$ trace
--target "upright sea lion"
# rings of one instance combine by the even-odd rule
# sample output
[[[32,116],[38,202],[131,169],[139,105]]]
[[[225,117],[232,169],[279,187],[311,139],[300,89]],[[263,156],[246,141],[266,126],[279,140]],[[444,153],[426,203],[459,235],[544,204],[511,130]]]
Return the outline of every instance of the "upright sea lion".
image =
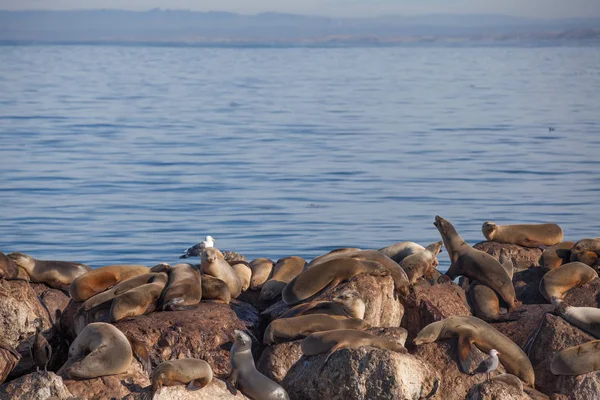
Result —
[[[131,289],[122,294],[113,300],[109,315],[109,321],[116,322],[125,318],[139,316],[154,311],[162,291],[168,281],[168,277],[166,273],[159,273],[151,282]]]
[[[97,294],[102,292],[120,282],[135,276],[148,273],[150,272],[150,268],[139,265],[111,265],[94,269],[76,278],[71,284],[69,288],[69,292],[74,301],[84,301]]]
[[[335,297],[330,301],[318,301],[299,304],[283,313],[279,318],[289,318],[301,315],[320,314],[334,315],[355,318],[364,319],[365,309],[365,304],[360,295],[356,290],[348,290]]]
[[[414,340],[415,345],[431,343],[441,339],[458,338],[458,358],[462,372],[469,373],[471,361],[471,348],[473,344],[480,350],[487,353],[493,349],[498,350],[500,360],[508,372],[518,377],[527,385],[534,387],[535,379],[534,370],[528,357],[513,341],[499,332],[490,325],[478,318],[469,316],[454,316],[428,325],[422,329]]]
[[[213,376],[213,372],[211,367],[205,360],[186,358],[167,361],[160,363],[152,373],[151,380],[152,384],[151,389],[151,398],[153,398],[163,386],[174,386],[180,384],[188,384],[187,388],[190,390],[198,390],[209,384],[212,380]]]
[[[158,308],[162,310],[173,311],[182,310],[186,307],[200,303],[202,296],[202,288],[200,270],[190,264],[183,263],[174,265],[170,270],[168,274],[168,281],[160,295]]]
[[[28,281],[30,280],[30,278],[26,271],[18,266],[14,260],[6,256],[4,253],[0,252],[0,279],[12,280],[16,279]]]
[[[516,244],[525,247],[553,246],[561,242],[563,238],[563,232],[559,225],[553,223],[539,224],[503,225],[505,226],[498,225],[491,221],[483,222],[482,228],[482,232],[487,240],[501,243]]]
[[[231,294],[227,284],[223,281],[210,275],[203,274],[201,277],[202,295],[202,299],[215,301],[224,303],[225,304],[229,304],[231,300]]]
[[[15,252],[8,255],[18,266],[26,271],[32,282],[40,283],[44,283],[51,287],[63,290],[68,290],[69,285],[78,277],[92,270],[89,266],[80,263],[60,261],[49,261],[37,260],[30,256],[22,253]]]
[[[242,393],[252,399],[269,400],[290,400],[287,392],[279,385],[262,374],[256,369],[252,353],[252,342],[249,335],[236,329],[234,333],[235,340],[230,352],[231,374],[227,380],[232,389],[234,396],[236,393],[236,387],[240,389]]]
[[[442,246],[442,240],[431,244],[424,249],[426,250],[417,251],[406,257],[400,262],[400,266],[404,269],[408,277],[410,284],[414,284],[420,277],[425,277],[425,279],[431,279],[434,270],[439,263],[436,257],[440,253]]]
[[[450,222],[437,215],[434,224],[439,231],[450,259],[452,263],[445,275],[452,279],[462,274],[472,280],[477,280],[496,291],[502,297],[509,307],[509,311],[515,311],[521,303],[517,301],[513,284],[505,269],[498,260],[486,253],[473,248],[465,242],[455,229]]]
[[[347,256],[347,254],[357,252],[362,250],[358,248],[338,248],[320,256],[314,258],[307,264],[306,269],[311,268],[316,265],[333,259]]]
[[[261,288],[264,283],[268,280],[271,274],[274,265],[273,261],[267,258],[258,258],[250,261],[250,266],[252,270],[252,276],[250,284],[250,290],[257,290]]]
[[[600,339],[600,308],[592,307],[574,307],[566,305],[565,303],[561,303],[556,308],[555,313],[573,325],[599,339]]]
[[[118,374],[126,371],[130,365],[133,357],[131,346],[126,336],[117,328],[109,323],[95,322],[86,326],[72,343],[69,349],[69,358],[56,374],[63,375],[71,379],[89,379],[98,377]]]
[[[598,274],[594,269],[583,263],[579,262],[570,262],[556,269],[550,271],[545,274],[540,282],[539,287],[540,292],[546,300],[553,304],[557,304],[563,301],[565,295],[570,289],[584,285],[597,278]]]
[[[390,258],[396,262],[399,263],[405,258],[417,252],[425,250],[426,248],[414,242],[399,242],[389,246],[379,249],[378,251]]]
[[[328,287],[335,287],[340,283],[348,280],[360,274],[368,274],[376,276],[384,276],[389,274],[388,270],[378,262],[358,260],[353,258],[337,258],[317,265],[304,271],[286,285],[282,292],[282,299],[287,304],[296,304],[318,293]]]
[[[550,371],[555,375],[579,375],[595,371],[600,370],[600,340],[595,340],[583,344],[565,349],[555,354],[551,362]]]
[[[279,259],[273,268],[273,275],[268,281],[263,284],[260,295],[260,301],[271,301],[281,294],[282,290],[288,283],[302,272],[306,264],[306,261],[302,257],[294,256]]]
[[[235,261],[230,264],[238,276],[242,285],[242,292],[246,291],[250,286],[252,275],[252,271],[250,267],[250,264],[244,261]]]
[[[202,274],[208,274],[225,282],[229,288],[232,298],[236,298],[240,295],[242,288],[242,284],[236,272],[224,258],[223,254],[217,249],[212,247],[210,248],[206,248],[201,256],[202,260],[201,266],[202,270]]]
[[[301,337],[304,337],[312,333],[331,330],[342,329],[355,329],[362,330],[370,327],[367,323],[360,319],[356,318],[346,318],[333,316],[322,314],[314,314],[310,315],[303,315],[291,318],[278,319],[271,322],[264,332],[263,341],[264,345],[271,345],[277,341],[283,340],[294,340]]]
[[[577,241],[571,250],[570,261],[577,261],[582,262],[590,266],[597,268],[600,263],[599,261],[600,253],[600,238],[595,238],[593,239],[584,239]]]
[[[144,274],[138,275],[120,282],[117,284],[101,293],[95,295],[86,300],[80,307],[80,311],[88,311],[103,304],[107,307],[110,307],[110,301],[129,290],[148,283],[152,281],[159,273],[148,273]]]
[[[543,270],[546,271],[552,270],[557,268],[564,264],[569,262],[571,254],[570,250],[574,247],[575,243],[570,241],[565,241],[553,246],[546,248],[543,252],[540,258],[540,265]]]
[[[310,356],[328,353],[330,354],[342,348],[357,348],[369,346],[385,350],[390,350],[404,354],[408,352],[404,345],[396,340],[383,337],[379,337],[367,332],[350,329],[335,330],[316,332],[309,335],[301,342],[301,348],[304,355]]]

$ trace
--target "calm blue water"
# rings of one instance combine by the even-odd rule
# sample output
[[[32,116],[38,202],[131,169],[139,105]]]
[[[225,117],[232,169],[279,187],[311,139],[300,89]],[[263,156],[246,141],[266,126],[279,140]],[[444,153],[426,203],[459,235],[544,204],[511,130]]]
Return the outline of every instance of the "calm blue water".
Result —
[[[328,49],[77,46],[1,46],[0,55],[0,251],[22,251],[42,259],[78,260],[94,266],[124,262],[152,264],[161,261],[174,262],[183,250],[211,233],[220,249],[238,251],[250,258],[261,256],[276,258],[295,254],[310,258],[338,246],[377,248],[406,239],[426,244],[440,238],[432,223],[436,213],[450,220],[470,244],[482,240],[481,223],[558,222],[569,240],[600,235],[600,47],[437,47]],[[441,269],[448,268],[447,253],[440,255]]]

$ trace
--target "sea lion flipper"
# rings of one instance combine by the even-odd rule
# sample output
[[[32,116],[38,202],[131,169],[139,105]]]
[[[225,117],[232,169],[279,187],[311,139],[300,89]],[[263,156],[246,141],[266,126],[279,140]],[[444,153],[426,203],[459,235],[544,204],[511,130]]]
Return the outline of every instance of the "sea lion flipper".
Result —
[[[460,368],[463,373],[469,373],[471,365],[472,356],[472,345],[473,341],[471,337],[463,335],[459,336],[458,343],[458,356]]]
[[[227,387],[230,392],[231,393],[235,396],[237,393],[237,375],[233,370],[230,375],[225,381]]]
[[[143,341],[137,339],[130,335],[126,335],[126,336],[130,343],[132,351],[134,355],[142,365],[145,370],[150,377],[152,374],[152,365],[148,351],[147,347]]]
[[[187,388],[188,390],[193,391],[199,390],[206,386],[208,384],[208,380],[205,378],[200,378],[202,379],[197,379],[193,380],[188,383]]]

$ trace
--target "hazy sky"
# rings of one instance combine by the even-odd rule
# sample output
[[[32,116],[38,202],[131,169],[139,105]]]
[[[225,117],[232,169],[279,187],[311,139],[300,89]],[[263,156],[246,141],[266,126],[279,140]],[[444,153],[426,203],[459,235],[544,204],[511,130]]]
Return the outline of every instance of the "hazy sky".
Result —
[[[187,9],[202,11],[218,10],[245,13],[255,13],[269,11],[338,16],[367,16],[393,14],[452,13],[497,13],[521,16],[546,18],[565,17],[600,17],[600,0],[126,0],[0,0],[0,9],[76,9],[89,8],[93,9],[104,8],[143,10],[154,8]]]

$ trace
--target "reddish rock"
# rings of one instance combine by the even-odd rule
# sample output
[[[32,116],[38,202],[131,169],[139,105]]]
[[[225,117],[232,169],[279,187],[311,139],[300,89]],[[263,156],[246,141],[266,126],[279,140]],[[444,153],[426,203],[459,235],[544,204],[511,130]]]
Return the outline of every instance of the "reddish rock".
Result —
[[[15,368],[19,361],[17,357],[11,352],[5,349],[0,347],[0,384],[6,380],[8,376]]]
[[[64,292],[60,290],[49,287],[44,284],[36,283],[30,283],[30,284],[44,308],[46,309],[53,324],[57,323],[56,317],[58,311],[60,316],[61,315],[69,303],[71,298]]]
[[[585,285],[580,287],[574,288],[567,292],[564,300],[568,305],[580,307],[600,307],[600,278],[597,278]]]
[[[523,390],[498,380],[491,379],[490,381],[480,383],[473,386],[469,391],[465,400],[530,400],[529,396],[523,392]]]
[[[490,241],[478,242],[473,246],[474,248],[487,253],[499,260],[501,250],[505,249],[511,257],[515,270],[522,270],[534,267],[540,267],[540,258],[542,254],[542,250],[538,248],[530,248],[524,247],[514,244],[506,244]]]
[[[402,320],[402,326],[408,330],[408,334],[409,340],[412,340],[420,330],[432,322],[439,321],[451,316],[468,316],[472,315],[466,297],[465,291],[459,286],[451,282],[440,284],[432,285],[425,281],[421,280],[414,285],[410,287],[409,296],[404,300],[405,314]]]
[[[518,300],[525,304],[547,304],[547,302],[541,294],[539,290],[539,284],[545,273],[540,267],[536,267],[514,273],[513,280],[513,284],[515,288],[515,292]]]
[[[535,333],[545,313],[553,311],[555,307],[549,304],[541,304],[539,305],[523,305],[520,309],[525,311],[520,316],[520,320],[500,323],[492,323],[491,325],[500,332],[509,338],[524,350],[531,335]]]

